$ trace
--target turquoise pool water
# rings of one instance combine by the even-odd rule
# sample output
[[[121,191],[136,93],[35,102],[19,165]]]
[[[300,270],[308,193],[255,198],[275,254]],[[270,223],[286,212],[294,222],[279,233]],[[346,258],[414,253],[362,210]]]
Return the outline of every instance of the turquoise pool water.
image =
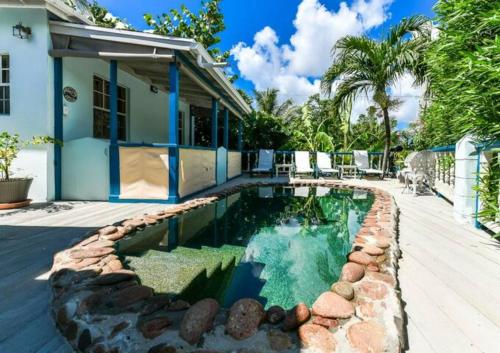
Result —
[[[288,310],[300,301],[310,305],[320,293],[329,289],[330,285],[338,279],[341,269],[351,248],[352,241],[373,202],[373,196],[368,192],[316,187],[259,187],[245,190],[214,203],[137,232],[119,242],[118,249],[126,264],[138,273],[142,283],[153,287],[157,291],[192,301],[207,297],[214,297],[226,308],[240,298],[249,297],[257,299],[267,307],[278,304]]]

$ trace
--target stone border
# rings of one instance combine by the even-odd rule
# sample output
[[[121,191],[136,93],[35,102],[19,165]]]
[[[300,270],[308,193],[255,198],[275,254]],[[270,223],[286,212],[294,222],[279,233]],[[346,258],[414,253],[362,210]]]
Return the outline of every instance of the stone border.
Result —
[[[385,352],[396,353],[404,348],[403,313],[397,279],[397,264],[400,254],[397,238],[398,209],[391,195],[376,188],[351,185],[336,181],[298,181],[292,182],[250,182],[227,188],[221,191],[174,206],[155,214],[128,219],[87,234],[84,240],[76,240],[72,247],[56,254],[49,281],[53,291],[52,310],[57,327],[76,351],[88,353],[112,353],[127,352],[162,353],[196,352],[200,353],[233,352],[243,353],[288,352],[312,352]],[[138,229],[153,225],[175,216],[206,205],[248,187],[277,185],[334,187],[370,191],[376,196],[374,202],[354,240],[352,249],[342,270],[339,282],[332,284],[331,291],[321,294],[310,309],[303,303],[286,312],[281,307],[272,307],[266,313],[261,304],[252,299],[241,299],[227,311],[221,310],[214,299],[204,299],[191,306],[180,300],[172,302],[166,295],[155,295],[152,288],[140,285],[135,273],[126,269],[114,252],[115,242]]]

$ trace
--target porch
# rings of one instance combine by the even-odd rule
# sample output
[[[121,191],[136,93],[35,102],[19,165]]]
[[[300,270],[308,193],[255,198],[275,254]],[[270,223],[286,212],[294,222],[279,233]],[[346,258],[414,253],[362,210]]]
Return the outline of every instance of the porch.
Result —
[[[201,46],[192,40],[57,22],[50,22],[50,29],[53,47],[50,52],[54,62],[54,136],[64,144],[55,146],[54,184],[56,200],[94,200],[98,201],[174,203],[203,190],[223,183],[241,174],[242,118],[251,111],[226,77],[224,73]]]

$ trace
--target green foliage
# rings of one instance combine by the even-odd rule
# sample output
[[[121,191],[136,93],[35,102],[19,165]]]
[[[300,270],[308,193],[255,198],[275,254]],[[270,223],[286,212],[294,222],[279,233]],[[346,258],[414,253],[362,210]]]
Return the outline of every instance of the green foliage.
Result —
[[[480,195],[482,208],[478,215],[482,222],[498,222],[500,219],[499,195],[500,191],[500,163],[498,153],[495,153],[491,160],[486,167],[483,173],[480,175],[478,191]],[[500,238],[500,232],[495,236]]]
[[[144,18],[147,24],[153,29],[154,33],[185,38],[191,38],[202,44],[217,61],[222,62],[226,61],[230,55],[229,51],[222,52],[219,48],[215,47],[221,40],[218,34],[225,29],[224,17],[220,9],[220,2],[223,0],[202,0],[201,4],[201,8],[198,13],[194,13],[184,5],[181,6],[180,10],[172,9],[167,13],[163,13],[155,19],[152,14],[145,14]]]
[[[284,123],[281,118],[262,112],[253,112],[244,121],[244,141],[245,149],[253,150],[260,149],[273,149],[277,150],[288,142],[289,138],[288,132],[286,131]]]
[[[268,89],[264,91],[254,91],[255,99],[258,111],[261,112],[288,120],[290,114],[293,114],[293,109],[294,105],[292,100],[289,99],[280,104],[278,101],[278,97],[279,89]]]
[[[439,38],[432,43],[426,57],[430,95],[430,105],[422,114],[422,127],[416,139],[417,148],[426,148],[435,146],[453,144],[467,133],[472,133],[480,140],[500,138],[500,61],[500,19],[499,15],[500,5],[499,1],[483,0],[457,0],[451,1],[439,0],[433,9],[437,15]]]
[[[99,5],[97,1],[92,2],[94,3],[88,5],[91,14],[93,18],[93,22],[97,24],[98,26],[108,28],[118,28],[131,30],[134,29],[123,20],[117,17],[111,15],[107,9],[103,6]]]
[[[398,104],[389,96],[389,89],[404,73],[413,73],[417,83],[422,83],[424,79],[425,65],[423,58],[430,39],[429,19],[422,16],[414,16],[407,19],[403,19],[399,24],[391,28],[389,32],[380,42],[365,36],[347,36],[339,40],[334,47],[334,62],[324,75],[322,79],[322,89],[326,94],[330,94],[334,83],[338,83],[333,100],[335,107],[340,111],[348,106],[360,95],[372,94],[374,100],[383,112],[385,135],[385,144],[383,170],[387,168],[391,138],[391,123],[389,115],[389,110]]]
[[[13,162],[17,157],[20,150],[25,147],[29,145],[37,145],[51,143],[59,143],[51,137],[45,136],[36,136],[29,140],[22,141],[17,133],[12,135],[5,131],[0,134],[0,179],[10,180],[10,168]]]

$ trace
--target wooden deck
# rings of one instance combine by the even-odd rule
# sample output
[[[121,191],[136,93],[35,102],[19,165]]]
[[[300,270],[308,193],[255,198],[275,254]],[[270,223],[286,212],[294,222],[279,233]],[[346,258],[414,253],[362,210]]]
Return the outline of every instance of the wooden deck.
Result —
[[[408,353],[439,353],[498,352],[500,332],[500,244],[481,231],[455,224],[452,217],[452,207],[443,200],[431,195],[415,197],[408,194],[401,194],[401,186],[394,181],[355,181],[365,185],[370,184],[392,192],[401,210],[400,225],[400,242],[403,254],[400,264],[399,276],[408,320]],[[45,274],[50,268],[53,254],[69,245],[71,240],[84,232],[131,216],[166,208],[162,205],[66,202],[49,205],[43,205],[15,211],[0,211],[0,352],[15,353],[44,352],[56,353],[72,352],[70,348],[57,332],[48,313],[49,293]],[[231,182],[238,183],[245,179],[238,179]]]

